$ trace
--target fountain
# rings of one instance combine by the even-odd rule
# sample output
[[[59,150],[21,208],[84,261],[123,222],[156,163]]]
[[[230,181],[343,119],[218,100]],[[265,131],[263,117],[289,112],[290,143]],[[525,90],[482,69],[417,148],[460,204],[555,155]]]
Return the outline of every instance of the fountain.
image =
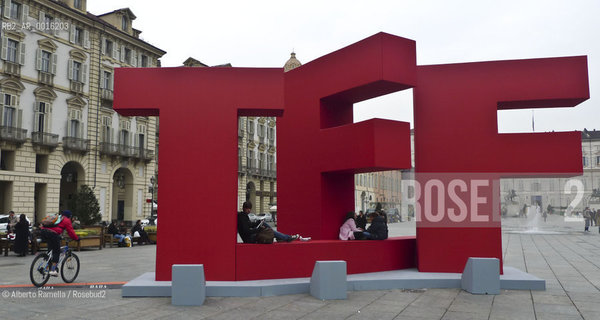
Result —
[[[557,234],[561,234],[561,232],[545,230],[540,227],[543,221],[541,207],[538,205],[532,205],[524,209],[526,213],[527,221],[525,225],[525,229],[511,231],[508,233],[525,234],[542,235]]]

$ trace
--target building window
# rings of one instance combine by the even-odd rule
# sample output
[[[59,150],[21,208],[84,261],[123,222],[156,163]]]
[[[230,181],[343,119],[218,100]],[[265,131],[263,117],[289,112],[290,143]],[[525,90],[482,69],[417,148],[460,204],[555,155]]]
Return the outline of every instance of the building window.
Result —
[[[252,137],[253,139],[254,133],[254,121],[252,120],[248,120],[247,130],[251,138]]]
[[[112,73],[108,71],[103,71],[103,75],[101,84],[101,88],[105,89],[112,90]]]
[[[74,43],[80,45],[84,44],[83,43],[83,31],[81,28],[77,28],[76,26],[74,33]]]
[[[14,19],[18,19],[21,17],[22,7],[20,3],[15,2],[11,2],[10,5],[10,10],[9,14],[10,18]]]
[[[105,54],[111,57],[113,57],[113,42],[107,39],[105,39],[105,44],[104,49],[105,47],[104,54]]]
[[[101,128],[101,141],[105,143],[111,143],[112,139],[112,130],[111,126],[104,121],[102,122],[104,122]],[[104,117],[104,118],[108,118],[109,119],[108,117]]]
[[[76,9],[80,9],[81,11],[82,7],[82,0],[74,0],[74,6]]]
[[[271,171],[275,170],[274,156],[273,155],[269,155],[268,158],[268,170],[273,170]]]
[[[69,123],[69,128],[70,136],[72,137],[79,138],[83,138],[79,136],[79,130],[80,124],[78,120],[72,119]]]
[[[259,153],[259,169],[263,170],[264,169],[266,168],[265,163],[265,154],[263,153]]]
[[[6,61],[12,62],[14,63],[18,63],[17,56],[18,56],[18,52],[19,42],[16,41],[11,39],[7,39],[7,52]]]
[[[583,165],[585,168],[588,164],[587,163],[587,157],[584,156],[583,159]]]
[[[119,144],[122,145],[128,145],[129,139],[129,132],[126,130],[120,130],[119,135]]]
[[[39,26],[41,30],[46,32],[47,33],[54,33],[55,28],[54,23],[54,18],[51,16],[46,14],[44,17],[43,23]]]
[[[122,16],[122,29],[123,31],[127,31],[128,29],[128,21],[126,16]]]
[[[146,55],[142,55],[141,58],[141,67],[148,67],[148,57]]]
[[[137,136],[137,147],[144,149],[145,145],[145,134],[141,133],[138,133]]]
[[[50,52],[44,51],[42,49],[41,56],[41,69],[39,69],[43,72],[50,73],[51,71],[51,58],[52,54]]]
[[[15,118],[16,114],[16,110],[15,106],[16,102],[16,97],[8,94],[4,94],[4,105],[2,117],[2,126],[7,127],[16,127],[16,120]]]
[[[35,132],[45,132],[47,119],[48,109],[49,106],[44,102],[39,102],[35,105],[37,106],[37,110],[35,110],[35,121],[34,128]]]
[[[274,132],[274,128],[269,128],[268,131],[268,138],[271,142],[274,141],[275,136]]]
[[[600,156],[596,156],[596,166],[599,166],[600,164]]]
[[[254,162],[255,157],[254,155],[254,151],[252,150],[248,150],[248,154],[247,165],[248,168],[253,168],[255,167]]]
[[[78,82],[82,82],[81,73],[82,69],[82,65],[80,62],[74,61],[73,62],[73,67],[72,80]]]
[[[131,56],[131,49],[127,48],[125,48],[124,51],[124,59],[126,63],[131,64],[132,64]]]

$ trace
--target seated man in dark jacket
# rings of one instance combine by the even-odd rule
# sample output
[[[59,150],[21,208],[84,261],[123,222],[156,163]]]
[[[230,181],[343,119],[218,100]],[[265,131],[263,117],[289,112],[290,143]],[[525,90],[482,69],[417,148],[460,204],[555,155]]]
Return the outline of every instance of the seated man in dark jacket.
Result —
[[[388,228],[386,223],[383,217],[376,212],[372,213],[373,217],[371,224],[367,230],[368,234],[368,239],[373,240],[384,240],[388,238]]]
[[[264,223],[260,228],[257,228],[261,221],[251,222],[248,216],[252,208],[252,204],[247,201],[243,203],[243,211],[237,213],[237,228],[238,232],[244,243],[256,243],[256,237],[261,228],[270,228],[268,224]],[[283,241],[289,242],[298,239],[299,235],[292,236],[273,230],[274,232],[275,238],[278,242]]]

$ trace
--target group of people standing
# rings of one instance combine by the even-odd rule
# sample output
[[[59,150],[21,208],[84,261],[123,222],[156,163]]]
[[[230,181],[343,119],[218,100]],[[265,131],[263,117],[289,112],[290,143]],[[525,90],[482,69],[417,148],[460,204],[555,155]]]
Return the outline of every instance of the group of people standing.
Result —
[[[378,210],[370,214],[372,218],[370,226],[366,229],[367,218],[361,210],[358,215],[354,212],[348,212],[345,217],[344,222],[340,228],[339,237],[340,240],[384,240],[388,238],[387,216],[382,210]]]
[[[15,253],[19,256],[26,256],[29,242],[30,240],[30,233],[29,229],[30,225],[29,221],[27,219],[25,214],[21,214],[18,218],[12,210],[9,213],[9,217],[7,227],[7,233],[15,233],[15,240],[13,249]]]

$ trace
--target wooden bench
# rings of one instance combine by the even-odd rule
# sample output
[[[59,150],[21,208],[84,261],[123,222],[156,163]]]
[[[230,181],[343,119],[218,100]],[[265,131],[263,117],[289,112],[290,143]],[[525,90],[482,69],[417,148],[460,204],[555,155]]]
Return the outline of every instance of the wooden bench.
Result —
[[[80,241],[71,241],[69,246],[79,252],[83,248],[97,248],[101,250],[103,246],[104,236],[104,228],[101,226],[86,226],[81,229],[92,229],[97,231],[97,235],[91,235],[83,237],[80,237]],[[37,237],[35,235],[33,238],[32,245],[35,245],[35,252],[43,248],[47,248],[47,244],[45,242],[37,241]],[[67,241],[63,240],[61,242],[61,246],[65,245]]]
[[[157,232],[153,231],[154,232],[147,232],[149,240],[155,243],[157,243]]]
[[[0,255],[4,250],[4,256],[8,256],[8,253],[11,246],[11,242],[7,238],[4,238],[0,239]]]
[[[108,243],[110,248],[112,248],[114,244],[118,246],[118,239],[114,238],[114,235],[107,232],[107,227],[105,231],[104,229],[103,240],[103,247],[106,247],[107,242]],[[132,235],[131,240],[131,246],[133,247],[135,242],[137,242],[139,246],[140,244],[141,246],[142,241],[141,237],[133,237]]]

